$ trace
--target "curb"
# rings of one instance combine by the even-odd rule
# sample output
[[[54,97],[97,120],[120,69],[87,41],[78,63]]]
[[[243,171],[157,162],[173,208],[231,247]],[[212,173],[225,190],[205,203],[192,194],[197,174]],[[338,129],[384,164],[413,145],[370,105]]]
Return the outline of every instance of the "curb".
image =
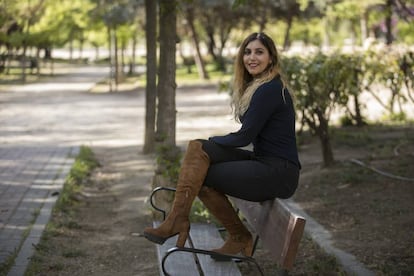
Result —
[[[314,219],[303,210],[298,203],[295,202],[291,199],[287,199],[286,202],[290,208],[302,216],[306,218],[305,232],[327,253],[335,256],[342,266],[342,267],[348,275],[355,275],[374,276],[375,274],[374,272],[366,268],[362,263],[357,260],[355,256],[335,247],[333,244],[332,237],[331,233]]]

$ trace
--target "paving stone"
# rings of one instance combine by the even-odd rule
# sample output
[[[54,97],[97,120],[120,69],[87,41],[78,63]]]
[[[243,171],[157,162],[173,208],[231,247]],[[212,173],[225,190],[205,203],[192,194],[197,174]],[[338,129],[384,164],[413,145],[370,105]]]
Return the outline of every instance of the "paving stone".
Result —
[[[82,137],[82,131],[72,131],[74,126],[90,129],[90,118],[84,116],[84,111],[90,108],[81,103],[73,113],[72,99],[81,100],[85,96],[78,94],[89,90],[93,84],[99,81],[108,74],[107,69],[98,67],[91,70],[85,67],[86,73],[80,73],[83,68],[77,68],[75,73],[60,77],[54,91],[50,90],[43,91],[41,84],[29,84],[15,87],[12,93],[0,93],[0,102],[7,103],[0,110],[0,124],[2,128],[0,135],[0,264],[7,260],[17,247],[21,246],[13,267],[8,275],[23,275],[29,259],[33,251],[33,245],[39,241],[43,230],[49,219],[54,204],[58,197],[51,197],[52,193],[61,189],[81,145],[90,141],[92,137],[96,137],[96,129],[90,132],[89,138]],[[71,84],[71,77],[78,76],[82,74],[82,80],[76,79],[77,88],[65,91],[65,83]],[[48,80],[45,84],[50,88],[49,82],[55,82],[57,78]],[[25,232],[27,236],[26,240],[22,239]],[[65,129],[70,124],[72,129]],[[97,127],[102,128],[98,122]],[[19,127],[19,131],[14,130]]]

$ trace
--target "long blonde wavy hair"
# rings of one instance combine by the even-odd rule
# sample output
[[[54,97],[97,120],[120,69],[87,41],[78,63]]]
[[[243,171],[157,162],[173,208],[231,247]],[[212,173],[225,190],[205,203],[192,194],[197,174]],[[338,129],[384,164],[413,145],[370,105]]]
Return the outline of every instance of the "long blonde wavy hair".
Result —
[[[233,83],[232,104],[235,120],[240,122],[240,117],[247,111],[252,97],[259,86],[273,79],[277,76],[280,76],[283,84],[283,88],[281,92],[283,97],[286,85],[281,75],[280,63],[278,53],[275,44],[271,38],[265,34],[256,32],[249,35],[242,43],[240,47],[235,61],[234,70],[235,71]],[[269,53],[271,62],[265,70],[259,77],[255,78],[249,73],[245,67],[243,59],[246,46],[254,40],[258,40],[265,46]]]

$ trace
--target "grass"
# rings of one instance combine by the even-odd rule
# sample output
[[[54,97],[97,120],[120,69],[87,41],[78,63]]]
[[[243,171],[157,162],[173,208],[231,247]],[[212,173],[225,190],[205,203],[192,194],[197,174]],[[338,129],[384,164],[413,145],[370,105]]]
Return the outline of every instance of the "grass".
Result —
[[[7,275],[7,273],[11,268],[13,265],[14,261],[17,256],[18,249],[15,249],[15,251],[7,257],[6,261],[0,264],[0,275]]]
[[[70,248],[59,249],[49,248],[48,241],[49,237],[64,236],[71,229],[77,229],[82,227],[72,220],[75,215],[73,207],[78,203],[76,196],[82,189],[83,185],[89,180],[89,175],[94,169],[100,165],[93,152],[89,147],[82,146],[67,177],[62,191],[54,207],[52,218],[47,225],[40,242],[36,247],[36,251],[30,262],[27,270],[25,276],[38,275],[43,271],[45,265],[49,270],[56,271],[60,271],[64,269],[64,265],[60,263],[50,264],[46,257],[48,252],[61,252],[62,258],[72,258],[86,256],[81,250]]]
[[[189,73],[187,67],[183,66],[177,66],[176,74],[177,84],[180,85],[185,85],[205,83],[217,83],[228,82],[231,78],[231,74],[216,70],[212,64],[208,64],[206,67],[206,70],[209,76],[209,80],[203,80],[199,77],[197,69],[194,64],[191,67],[191,73]]]
[[[192,71],[189,74],[187,66],[177,65],[176,72],[176,81],[177,85],[184,85],[217,84],[222,87],[226,87],[231,78],[231,74],[216,70],[212,64],[207,64],[206,69],[210,79],[204,80],[199,77],[198,72],[195,65],[190,66]],[[146,78],[145,74],[133,74],[131,75],[125,74],[119,84],[118,89],[119,91],[124,90],[129,90],[136,87],[146,87]],[[109,83],[107,78],[96,85],[90,92],[100,93],[109,92]]]

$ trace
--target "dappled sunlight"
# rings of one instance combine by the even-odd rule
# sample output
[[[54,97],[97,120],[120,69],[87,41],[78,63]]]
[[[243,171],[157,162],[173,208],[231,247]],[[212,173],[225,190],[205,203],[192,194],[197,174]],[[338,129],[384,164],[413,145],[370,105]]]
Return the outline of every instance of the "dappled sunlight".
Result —
[[[8,224],[4,226],[4,229],[7,230],[11,230],[15,231],[17,230],[21,230],[23,231],[27,229],[27,226],[21,226],[9,224]]]
[[[57,83],[49,82],[47,83],[34,83],[32,84],[19,87],[19,92],[28,92],[32,93],[41,92],[48,92],[55,91],[59,90],[67,92],[73,91],[84,92],[86,87],[87,90],[93,87],[95,83],[94,82],[76,83]]]
[[[132,197],[127,199],[126,201],[129,202],[138,202],[145,203],[148,199],[148,197],[146,196],[142,196],[138,197]]]
[[[61,185],[60,184],[50,185],[52,184],[44,185],[44,183],[40,184],[33,184],[30,186],[32,189],[39,190],[57,190],[61,189]]]
[[[240,127],[234,120],[231,113],[230,100],[229,94],[225,92],[218,93],[216,86],[205,86],[198,88],[191,88],[187,87],[182,90],[184,91],[177,91],[177,143],[184,144],[189,140],[201,138],[202,139],[208,139],[208,137],[215,135],[223,135],[236,130]]]
[[[121,167],[125,170],[145,171],[151,171],[154,169],[154,165],[153,162],[149,162],[148,160],[126,160],[128,161],[123,161],[119,162],[114,166],[117,167]]]

